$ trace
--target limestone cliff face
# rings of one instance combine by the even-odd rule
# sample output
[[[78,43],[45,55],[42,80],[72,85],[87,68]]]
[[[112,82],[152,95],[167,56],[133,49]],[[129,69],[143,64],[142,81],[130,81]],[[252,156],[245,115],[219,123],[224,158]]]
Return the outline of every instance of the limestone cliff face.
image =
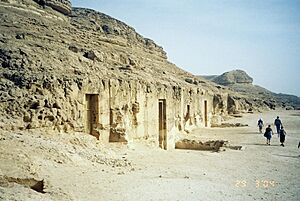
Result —
[[[70,6],[69,1],[32,1],[28,0],[18,1],[2,1],[0,3],[0,61],[1,65],[0,74],[0,127],[4,129],[27,129],[44,128],[48,130],[69,131],[69,130],[89,133],[104,141],[125,142],[137,138],[154,139],[163,148],[171,147],[177,133],[186,132],[196,127],[207,126],[219,115],[227,115],[228,89],[218,88],[213,84],[195,76],[179,68],[167,60],[166,52],[158,45],[151,40],[141,36],[131,27],[105,14],[88,9],[78,8],[72,8],[71,14],[68,10]]]
[[[273,100],[249,99],[248,95],[244,94],[195,76],[179,68],[167,60],[166,52],[152,40],[145,38],[139,34],[131,27],[120,21],[102,13],[88,9],[78,8],[72,8],[69,1],[0,0],[0,129],[40,129],[60,131],[75,131],[88,133],[106,142],[126,142],[138,138],[153,140],[163,148],[175,147],[176,136],[180,133],[186,133],[197,127],[208,127],[212,124],[216,124],[221,120],[223,115],[247,112],[261,108],[261,104],[271,108],[277,104]],[[234,86],[239,85],[252,86],[252,79],[243,72],[238,71],[221,76],[219,80],[226,85]]]

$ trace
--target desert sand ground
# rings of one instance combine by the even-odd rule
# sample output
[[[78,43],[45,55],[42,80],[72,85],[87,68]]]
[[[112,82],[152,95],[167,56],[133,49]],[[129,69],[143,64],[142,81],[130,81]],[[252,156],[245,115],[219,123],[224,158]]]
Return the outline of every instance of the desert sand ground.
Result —
[[[180,200],[227,201],[250,200],[277,200],[300,201],[300,182],[299,178],[300,168],[300,151],[297,147],[300,137],[300,111],[274,111],[261,114],[247,114],[242,117],[229,120],[229,122],[247,123],[249,127],[229,128],[214,128],[198,129],[187,135],[187,138],[206,141],[211,139],[228,140],[231,145],[243,145],[242,151],[225,148],[218,152],[187,150],[173,150],[167,151],[156,148],[152,143],[137,142],[126,145],[120,144],[103,144],[90,136],[78,133],[66,134],[52,134],[39,131],[18,131],[12,132],[0,131],[0,200],[98,200],[102,201],[151,200],[155,201]],[[263,117],[265,124],[272,123],[278,114],[281,118],[288,134],[285,147],[281,147],[278,138],[274,134],[270,146],[265,145],[265,139],[258,131],[256,124],[258,118]],[[27,187],[39,179],[44,181],[44,193],[38,192]]]

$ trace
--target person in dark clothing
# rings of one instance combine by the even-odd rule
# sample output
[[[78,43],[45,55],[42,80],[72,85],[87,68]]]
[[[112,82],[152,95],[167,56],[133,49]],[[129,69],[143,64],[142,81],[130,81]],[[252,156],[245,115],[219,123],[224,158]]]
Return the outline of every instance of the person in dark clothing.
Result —
[[[284,146],[285,139],[286,133],[286,132],[283,127],[284,126],[282,126],[279,132],[280,136],[280,140],[281,146],[285,147]]]
[[[269,145],[270,145],[270,141],[272,137],[273,132],[271,128],[271,124],[270,126],[269,124],[265,131],[264,136],[265,138],[266,136],[267,140],[266,144]]]
[[[275,124],[278,136],[279,138],[280,132],[279,134],[280,130],[280,129],[282,125],[281,119],[280,121],[279,117],[278,115],[274,122],[274,124]]]
[[[258,121],[259,132],[262,133],[263,124],[263,120],[260,118]]]
[[[299,140],[298,149],[300,146],[300,142]]]

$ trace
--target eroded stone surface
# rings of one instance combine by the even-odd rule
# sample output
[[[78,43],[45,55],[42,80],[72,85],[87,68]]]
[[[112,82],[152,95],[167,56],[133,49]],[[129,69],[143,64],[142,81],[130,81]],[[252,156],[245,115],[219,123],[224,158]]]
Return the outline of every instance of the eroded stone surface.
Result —
[[[166,52],[152,40],[143,37],[131,27],[120,21],[102,13],[87,9],[73,8],[71,16],[65,16],[51,9],[44,8],[32,1],[1,1],[0,6],[1,15],[0,22],[0,62],[2,66],[0,73],[1,128],[10,130],[27,129],[38,129],[51,130],[63,132],[76,131],[88,133],[105,142],[126,142],[136,139],[147,139],[156,141],[163,148],[174,148],[177,134],[182,133],[189,133],[193,128],[209,126],[222,120],[221,115],[232,113],[247,112],[251,107],[244,98],[224,88],[220,88],[210,82],[195,76],[179,68],[167,60]],[[161,109],[159,105],[160,101],[165,102]]]
[[[204,142],[198,141],[200,140],[194,140],[184,139],[177,142],[176,143],[176,149],[186,149],[195,150],[212,151],[219,151],[222,146],[226,145],[227,141],[219,140],[215,140]]]
[[[42,6],[48,6],[57,11],[62,13],[66,15],[70,15],[72,10],[72,8],[71,1],[67,0],[33,0]]]

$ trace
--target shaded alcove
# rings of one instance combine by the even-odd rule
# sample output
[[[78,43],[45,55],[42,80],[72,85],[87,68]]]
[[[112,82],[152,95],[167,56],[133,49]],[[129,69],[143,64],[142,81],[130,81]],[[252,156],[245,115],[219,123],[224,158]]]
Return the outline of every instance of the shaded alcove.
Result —
[[[99,120],[99,95],[97,94],[86,94],[85,97],[85,107],[86,105],[85,117],[86,121],[85,122],[85,132],[90,134],[94,136],[98,139],[99,139],[99,133],[94,130],[94,129],[97,125]]]
[[[163,149],[167,149],[167,132],[166,115],[166,100],[164,99],[159,99],[159,146]]]

